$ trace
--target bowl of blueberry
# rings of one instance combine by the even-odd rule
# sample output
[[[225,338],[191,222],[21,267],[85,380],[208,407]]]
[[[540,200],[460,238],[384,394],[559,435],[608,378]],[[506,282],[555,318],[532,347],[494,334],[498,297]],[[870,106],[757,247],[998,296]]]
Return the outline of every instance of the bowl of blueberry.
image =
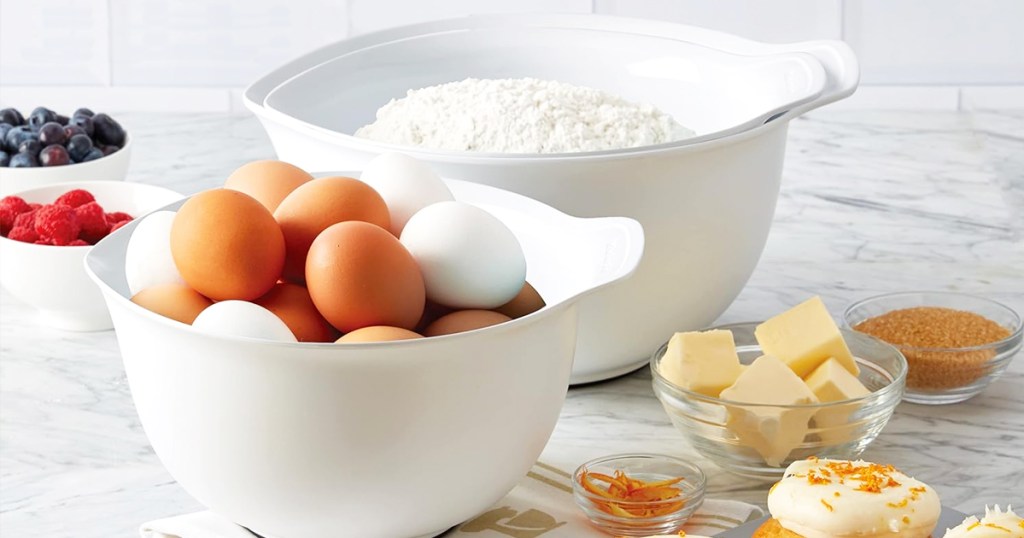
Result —
[[[69,117],[59,114],[45,107],[36,107],[27,117],[13,107],[0,110],[0,196],[30,188],[68,181],[124,180],[128,170],[131,141],[123,127],[112,117],[104,113],[95,113],[87,108],[78,108]]]

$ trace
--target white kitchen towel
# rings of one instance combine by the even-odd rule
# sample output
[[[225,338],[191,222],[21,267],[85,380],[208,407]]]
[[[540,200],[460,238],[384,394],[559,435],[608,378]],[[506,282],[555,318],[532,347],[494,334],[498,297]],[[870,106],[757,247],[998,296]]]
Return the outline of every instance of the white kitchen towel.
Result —
[[[571,475],[558,468],[538,462],[523,481],[489,510],[443,534],[443,538],[605,538],[609,536],[591,525],[575,503],[572,491]],[[198,512],[154,521],[142,525],[140,530],[142,538],[255,538],[253,533],[211,512]],[[762,516],[763,512],[759,507],[738,501],[707,499],[684,528],[687,534],[711,536]],[[342,528],[335,537],[348,537]]]

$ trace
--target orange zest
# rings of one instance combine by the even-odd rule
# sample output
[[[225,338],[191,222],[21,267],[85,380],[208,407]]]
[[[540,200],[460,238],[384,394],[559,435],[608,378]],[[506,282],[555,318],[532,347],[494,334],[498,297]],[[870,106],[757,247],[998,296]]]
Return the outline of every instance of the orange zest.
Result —
[[[583,470],[578,479],[583,489],[595,497],[591,500],[597,508],[609,514],[625,518],[643,518],[656,517],[674,512],[685,506],[685,501],[677,499],[682,491],[674,485],[682,481],[683,477],[648,482],[627,476],[624,472],[616,470],[613,476]]]

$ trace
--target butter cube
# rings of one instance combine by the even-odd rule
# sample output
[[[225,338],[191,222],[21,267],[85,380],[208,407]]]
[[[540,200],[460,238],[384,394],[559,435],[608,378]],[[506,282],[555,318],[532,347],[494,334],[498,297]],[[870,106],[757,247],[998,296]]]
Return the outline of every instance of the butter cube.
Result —
[[[871,393],[859,380],[856,376],[852,374],[834,358],[829,358],[813,371],[805,380],[806,384],[821,402],[830,402],[858,398]]]
[[[716,398],[721,391],[732,384],[740,374],[740,364],[731,330],[712,330],[702,332],[683,332],[675,333],[669,342],[666,352],[659,364],[659,371],[668,381],[685,389]]]
[[[793,450],[803,442],[809,430],[808,422],[815,413],[815,409],[734,405],[727,405],[726,427],[734,433],[742,444],[756,450],[770,466],[779,466]],[[808,386],[782,360],[769,356],[761,356],[741,373],[733,385],[722,391],[721,398],[737,402],[785,406],[802,404],[817,403],[817,398]]]
[[[821,402],[833,402],[863,397],[871,393],[856,377],[847,371],[837,360],[830,358],[804,379],[807,384]],[[858,403],[817,410],[813,418],[814,426],[819,429],[818,436],[827,444],[840,444],[854,440],[856,426],[849,424],[849,416],[859,408]]]
[[[816,296],[760,324],[755,330],[755,336],[764,353],[781,359],[800,377],[805,377],[829,358],[834,358],[850,373],[857,375],[859,370],[850,351],[837,327],[820,298]]]

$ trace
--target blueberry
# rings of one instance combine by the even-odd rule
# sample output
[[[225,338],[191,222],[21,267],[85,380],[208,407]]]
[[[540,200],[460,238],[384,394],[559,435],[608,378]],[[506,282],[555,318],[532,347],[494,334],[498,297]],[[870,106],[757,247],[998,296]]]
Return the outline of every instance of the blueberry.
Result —
[[[68,125],[64,127],[65,137],[69,142],[72,137],[78,134],[83,134],[88,136],[84,129],[79,126],[75,125]]]
[[[89,151],[86,155],[80,162],[86,162],[101,158],[104,156],[103,152],[97,148],[93,148],[93,149]]]
[[[66,116],[59,114],[55,114],[56,120],[56,122],[60,124],[61,126],[65,126],[68,125],[70,118]]]
[[[33,110],[28,119],[28,125],[33,131],[37,131],[45,124],[56,120],[56,114],[52,111],[44,107],[38,107]]]
[[[112,154],[116,152],[120,149],[116,146],[108,145],[104,145],[99,148],[105,156]]]
[[[12,168],[25,167],[34,167],[39,166],[38,161],[31,155],[23,153],[19,153],[11,157],[8,167]]]
[[[119,147],[123,147],[125,140],[125,131],[115,120],[105,113],[100,113],[93,116],[93,121],[95,129],[95,140],[101,144],[112,145]]]
[[[91,118],[95,115],[93,111],[87,108],[82,108],[76,109],[72,115],[72,117],[82,116]]]
[[[45,146],[57,144],[58,145],[62,145],[65,143],[66,139],[64,131],[64,127],[57,122],[49,122],[41,127],[39,131],[39,141]]]
[[[93,148],[91,138],[84,134],[77,134],[70,139],[67,144],[67,150],[72,160],[76,162],[81,162],[85,157]]]
[[[18,153],[25,153],[37,158],[43,146],[37,139],[26,139],[17,147]]]
[[[14,127],[8,123],[0,122],[0,151],[5,150],[6,146],[6,134]]]
[[[70,125],[79,127],[90,137],[94,136],[94,122],[92,118],[87,116],[74,115],[70,121]]]
[[[70,164],[71,160],[67,151],[63,146],[54,144],[44,147],[40,154],[39,160],[42,166],[58,166]]]
[[[37,134],[31,131],[29,127],[24,125],[11,128],[6,134],[5,139],[7,149],[11,151],[16,151],[23,141],[30,139],[38,139]]]
[[[18,110],[14,108],[6,108],[0,111],[0,122],[6,123],[14,126],[18,126],[24,124],[24,118]]]
[[[0,167],[7,167],[10,161],[10,157],[8,153],[4,151],[0,151]]]

